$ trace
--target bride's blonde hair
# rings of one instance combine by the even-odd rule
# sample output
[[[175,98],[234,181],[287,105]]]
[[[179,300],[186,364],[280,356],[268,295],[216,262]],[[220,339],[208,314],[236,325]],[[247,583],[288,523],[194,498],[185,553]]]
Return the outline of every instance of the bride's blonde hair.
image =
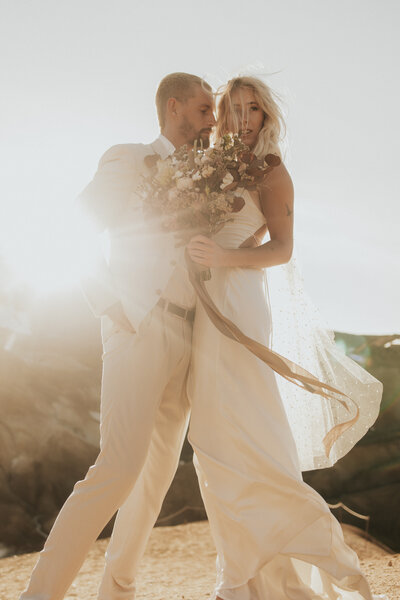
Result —
[[[229,124],[230,119],[234,123],[236,132],[239,131],[240,120],[235,111],[233,106],[232,97],[233,93],[243,88],[248,88],[253,91],[256,100],[260,107],[264,113],[264,121],[262,129],[259,133],[257,142],[253,150],[256,155],[260,157],[270,153],[276,154],[282,158],[280,146],[281,136],[285,129],[285,125],[279,103],[279,96],[274,92],[261,80],[252,76],[240,76],[230,80],[222,89],[218,90],[217,95],[220,95],[217,112],[217,120],[216,137],[219,138],[228,133],[233,133]]]

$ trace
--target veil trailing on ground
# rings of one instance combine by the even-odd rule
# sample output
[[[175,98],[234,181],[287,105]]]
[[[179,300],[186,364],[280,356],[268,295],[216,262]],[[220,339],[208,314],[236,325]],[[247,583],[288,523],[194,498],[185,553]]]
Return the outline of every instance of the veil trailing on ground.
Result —
[[[349,419],[349,413],[340,401],[332,401],[294,385],[282,377],[276,378],[298,451],[301,469],[304,471],[329,467],[348,452],[373,424],[378,416],[383,387],[381,383],[358,364],[344,354],[334,341],[334,333],[327,328],[318,310],[306,293],[298,264],[298,260],[294,255],[287,264],[265,269],[266,294],[269,299],[272,321],[272,340],[271,349],[301,366],[322,381],[345,393],[354,403],[354,413],[359,407],[359,417],[353,425],[337,438],[327,458],[322,439],[333,427]]]

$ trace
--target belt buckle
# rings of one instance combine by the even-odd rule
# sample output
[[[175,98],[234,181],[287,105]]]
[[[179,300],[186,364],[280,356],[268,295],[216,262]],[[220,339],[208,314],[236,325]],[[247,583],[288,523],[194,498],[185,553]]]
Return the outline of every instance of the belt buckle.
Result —
[[[180,306],[161,297],[157,304],[160,306],[162,310],[171,314],[177,317],[188,321],[193,322],[193,316],[192,318],[193,309],[188,309]],[[189,317],[190,314],[190,319]]]

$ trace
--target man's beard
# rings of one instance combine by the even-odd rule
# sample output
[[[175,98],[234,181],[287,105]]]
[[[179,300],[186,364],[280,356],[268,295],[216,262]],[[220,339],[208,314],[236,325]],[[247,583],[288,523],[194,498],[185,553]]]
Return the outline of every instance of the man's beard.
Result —
[[[210,133],[208,129],[206,130],[200,130],[198,137],[198,144],[202,145],[203,148],[208,148],[210,144]]]
[[[193,146],[197,139],[197,146],[199,147],[208,148],[210,144],[210,134],[211,132],[209,128],[204,128],[198,131],[197,132],[191,123],[186,117],[180,127],[180,132],[185,136],[186,140],[186,144]]]

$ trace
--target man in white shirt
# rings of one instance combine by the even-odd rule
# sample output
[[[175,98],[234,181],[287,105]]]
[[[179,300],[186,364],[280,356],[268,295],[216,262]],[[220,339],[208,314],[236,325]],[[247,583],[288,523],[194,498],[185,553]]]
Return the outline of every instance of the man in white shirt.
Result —
[[[102,261],[97,274],[85,283],[84,291],[93,311],[102,320],[103,362],[100,435],[100,453],[82,481],[78,481],[61,510],[50,533],[21,600],[61,600],[78,572],[92,544],[116,510],[120,508],[106,556],[106,567],[99,593],[99,600],[133,600],[135,592],[134,576],[150,532],[177,467],[187,425],[189,409],[186,393],[186,379],[190,356],[195,295],[183,264],[183,250],[175,247],[174,235],[155,229],[143,220],[141,203],[136,193],[141,174],[147,174],[153,156],[165,158],[177,148],[201,138],[206,146],[215,123],[213,98],[210,86],[198,77],[184,73],[174,73],[161,80],[156,98],[161,134],[153,144],[126,144],[112,147],[101,158],[96,176],[80,195],[81,202],[97,222],[100,230],[107,231],[110,243],[110,259]]]

